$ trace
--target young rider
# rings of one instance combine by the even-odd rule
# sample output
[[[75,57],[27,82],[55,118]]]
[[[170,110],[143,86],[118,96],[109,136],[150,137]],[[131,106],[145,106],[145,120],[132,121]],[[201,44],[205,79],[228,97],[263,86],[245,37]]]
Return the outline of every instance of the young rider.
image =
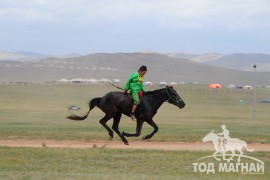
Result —
[[[132,99],[134,100],[134,105],[133,103],[132,111],[130,115],[131,119],[135,121],[136,119],[134,115],[134,113],[136,109],[140,102],[139,93],[144,92],[145,92],[144,83],[144,75],[145,75],[147,71],[147,67],[145,66],[141,66],[138,71],[132,74],[127,81],[125,86],[124,89],[126,94],[129,89],[131,92]]]

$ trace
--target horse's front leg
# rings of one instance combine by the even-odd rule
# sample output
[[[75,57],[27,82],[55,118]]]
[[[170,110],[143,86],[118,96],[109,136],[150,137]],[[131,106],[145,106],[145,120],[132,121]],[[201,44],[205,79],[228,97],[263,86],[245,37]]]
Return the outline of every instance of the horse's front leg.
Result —
[[[142,138],[144,140],[152,138],[153,135],[158,132],[158,127],[152,119],[150,121],[146,121],[148,124],[154,128],[154,131],[151,133],[147,135]]]
[[[136,137],[140,136],[143,123],[144,122],[140,119],[137,119],[137,122],[136,133],[132,134],[124,132],[123,130],[122,135],[122,136],[131,137]]]

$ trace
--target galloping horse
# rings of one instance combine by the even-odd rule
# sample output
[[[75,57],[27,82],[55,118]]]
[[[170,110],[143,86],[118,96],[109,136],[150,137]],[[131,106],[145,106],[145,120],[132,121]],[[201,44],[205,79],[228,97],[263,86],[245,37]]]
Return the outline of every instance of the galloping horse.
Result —
[[[165,101],[178,107],[181,109],[185,107],[185,104],[176,91],[172,87],[166,86],[165,88],[157,90],[145,92],[142,98],[141,97],[141,102],[135,112],[135,116],[137,120],[137,124],[136,133],[132,134],[124,132],[120,133],[119,128],[119,124],[122,114],[129,116],[134,101],[130,99],[127,95],[122,92],[110,92],[103,97],[99,97],[92,99],[89,103],[89,110],[86,114],[82,116],[72,115],[67,117],[68,119],[73,120],[83,120],[87,118],[91,110],[95,107],[100,108],[106,115],[99,121],[102,126],[108,131],[111,139],[113,138],[113,131],[105,123],[113,117],[113,123],[112,128],[119,136],[124,143],[124,144],[128,145],[128,140],[124,137],[140,136],[143,123],[146,122],[155,129],[153,132],[143,137],[143,140],[149,139],[158,131],[158,127],[153,120],[153,118],[157,111]]]

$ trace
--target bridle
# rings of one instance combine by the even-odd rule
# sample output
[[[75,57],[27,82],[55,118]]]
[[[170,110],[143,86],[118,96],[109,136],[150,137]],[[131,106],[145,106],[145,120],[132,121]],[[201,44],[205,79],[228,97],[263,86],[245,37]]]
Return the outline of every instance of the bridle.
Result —
[[[182,102],[184,101],[180,98],[181,99],[178,99],[169,93],[168,87],[166,85],[166,92],[169,98],[167,100],[162,97],[163,96],[158,95],[158,97],[159,97],[164,101],[170,102],[169,101],[171,98],[174,103],[178,106],[179,106],[181,102]]]
[[[172,99],[174,103],[178,106],[181,104],[179,103],[184,101],[180,98],[181,99],[179,99],[170,94],[166,85],[166,90],[168,97],[169,97],[167,101],[169,102],[170,99]]]

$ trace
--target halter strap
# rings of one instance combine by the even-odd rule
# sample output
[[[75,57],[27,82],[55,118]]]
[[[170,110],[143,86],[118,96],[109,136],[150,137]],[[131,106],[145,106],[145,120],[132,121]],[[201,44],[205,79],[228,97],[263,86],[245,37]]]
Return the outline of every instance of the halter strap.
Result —
[[[165,101],[169,101],[171,99],[178,105],[179,105],[181,104],[179,103],[184,101],[182,99],[178,99],[178,100],[174,97],[168,92],[167,85],[166,87],[166,92],[169,98],[167,100],[162,97],[163,96],[158,95],[159,97]]]
[[[179,103],[183,101],[182,99],[178,99],[170,94],[166,85],[166,91],[169,98],[168,97],[168,102],[171,98],[177,105],[181,104]]]

